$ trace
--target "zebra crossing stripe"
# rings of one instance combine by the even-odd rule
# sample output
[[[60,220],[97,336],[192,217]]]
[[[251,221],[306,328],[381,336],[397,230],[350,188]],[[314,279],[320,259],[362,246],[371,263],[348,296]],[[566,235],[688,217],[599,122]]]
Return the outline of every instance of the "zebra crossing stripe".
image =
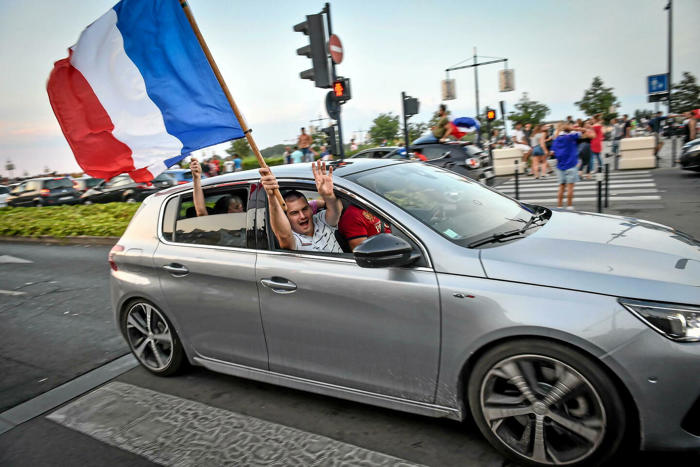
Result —
[[[642,201],[661,200],[661,196],[655,195],[642,195],[638,196],[622,196],[610,197],[610,201]],[[541,203],[548,204],[555,203],[559,200],[556,198],[545,198],[525,199],[521,198],[520,201],[531,203]],[[596,197],[578,197],[574,196],[573,204],[584,202],[597,202],[598,198]],[[566,195],[563,199],[566,200]]]
[[[518,183],[520,187],[547,187],[558,186],[560,183],[556,180],[546,181],[526,181]],[[622,185],[626,184],[645,183],[655,184],[654,183],[653,179],[648,178],[646,179],[620,180],[609,180],[609,185],[615,184]],[[597,180],[586,180],[577,182],[575,186],[597,185]],[[504,187],[506,188],[515,187],[514,183],[500,184],[496,188]]]
[[[655,189],[656,185],[653,183],[643,183],[639,184],[610,184],[608,189]],[[529,192],[558,190],[559,184],[554,186],[544,187],[519,187],[519,192]],[[597,189],[597,185],[585,185],[575,184],[575,191],[586,189]],[[499,190],[505,192],[514,192],[516,189],[508,187],[507,189]]]
[[[114,381],[72,402],[47,416],[48,419],[119,448],[139,455],[159,464],[169,466],[208,465],[271,466],[285,465],[294,466],[326,466],[337,465],[360,466],[412,467],[418,465],[399,458],[293,428],[125,383]]]

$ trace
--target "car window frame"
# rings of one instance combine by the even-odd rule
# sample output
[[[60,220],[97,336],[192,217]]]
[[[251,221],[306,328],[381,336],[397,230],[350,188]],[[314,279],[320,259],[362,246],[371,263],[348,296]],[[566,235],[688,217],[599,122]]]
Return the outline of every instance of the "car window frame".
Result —
[[[334,191],[339,192],[343,197],[348,198],[359,206],[363,207],[387,222],[392,229],[397,228],[417,246],[424,260],[425,266],[406,266],[413,270],[428,270],[434,272],[433,262],[428,249],[411,230],[368,200],[348,188],[334,184]],[[269,212],[266,194],[261,190],[264,197],[264,210],[265,226],[268,238],[269,250],[257,250],[262,253],[282,255],[327,261],[350,262],[357,264],[353,256],[338,257],[336,253],[317,252],[301,250],[291,250],[275,249],[272,230],[269,220]],[[315,183],[313,179],[290,178],[278,178],[278,183],[282,186],[296,187],[305,191],[315,191]],[[342,253],[348,255],[353,253]]]
[[[161,243],[173,246],[190,247],[232,250],[248,252],[257,252],[254,236],[251,244],[251,232],[247,229],[252,216],[253,221],[253,228],[252,232],[256,232],[257,230],[255,213],[251,211],[249,207],[252,203],[251,196],[255,190],[257,197],[257,191],[252,188],[256,180],[240,180],[242,181],[226,182],[202,187],[205,192],[207,191],[221,189],[241,189],[239,185],[248,190],[248,198],[246,202],[246,247],[223,245],[201,244],[180,242],[166,239],[163,230],[167,208],[170,202],[176,198],[177,208],[172,220],[172,231],[174,234],[178,216],[183,198],[188,195],[192,196],[194,192],[192,188],[170,194],[164,199],[159,208],[157,231],[157,238]]]

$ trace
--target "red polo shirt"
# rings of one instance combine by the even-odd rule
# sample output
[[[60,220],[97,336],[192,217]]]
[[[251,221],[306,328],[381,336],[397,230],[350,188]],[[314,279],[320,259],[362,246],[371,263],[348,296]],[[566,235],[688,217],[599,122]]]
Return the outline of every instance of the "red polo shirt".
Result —
[[[343,212],[338,225],[339,232],[348,240],[361,237],[370,237],[378,234],[382,232],[382,224],[379,218],[367,211],[353,205],[349,205]],[[385,223],[383,233],[391,233],[390,228]]]

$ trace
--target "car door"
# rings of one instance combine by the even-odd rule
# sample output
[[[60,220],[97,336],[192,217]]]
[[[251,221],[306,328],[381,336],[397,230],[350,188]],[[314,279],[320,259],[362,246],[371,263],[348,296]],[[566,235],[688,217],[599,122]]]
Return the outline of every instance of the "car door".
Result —
[[[255,274],[256,253],[254,247],[254,209],[248,193],[248,184],[244,183],[205,191],[205,198],[208,208],[213,207],[220,198],[227,195],[240,197],[245,211],[238,213],[212,213],[207,216],[197,217],[192,202],[191,192],[171,197],[163,210],[160,242],[153,258],[168,309],[197,356],[259,368],[267,369],[267,354],[260,315]]]
[[[12,190],[10,194],[14,197],[11,201],[13,206],[21,206],[24,204],[24,200],[23,196],[26,190],[28,182],[23,182]]]
[[[262,318],[266,334],[271,371],[319,382],[406,399],[427,402],[433,402],[436,387],[440,339],[440,313],[438,287],[435,272],[428,267],[385,268],[371,269],[359,268],[351,254],[319,254],[276,250],[272,240],[268,251],[259,247],[256,271]],[[425,251],[416,244],[425,264],[429,264]],[[260,226],[265,220],[260,214],[257,219]],[[392,229],[398,232],[400,227],[392,223]]]

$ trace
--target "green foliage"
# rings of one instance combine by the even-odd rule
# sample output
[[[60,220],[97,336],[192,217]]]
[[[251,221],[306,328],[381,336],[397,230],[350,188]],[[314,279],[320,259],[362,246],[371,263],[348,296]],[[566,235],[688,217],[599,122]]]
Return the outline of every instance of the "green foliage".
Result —
[[[398,115],[394,115],[391,113],[383,113],[373,120],[373,124],[369,131],[370,138],[377,145],[381,144],[384,139],[388,140],[392,140],[396,139],[399,133],[399,119]]]
[[[601,113],[606,122],[613,118],[617,117],[617,112],[609,112],[612,106],[618,107],[621,106],[613,92],[613,87],[604,87],[602,79],[597,75],[593,80],[590,88],[585,91],[583,98],[575,103],[587,116],[592,116],[596,114]]]
[[[678,84],[673,84],[671,97],[672,111],[676,113],[686,112],[695,109],[700,108],[700,87],[697,83],[696,77],[691,73],[687,72],[683,72],[683,79]]]
[[[229,149],[225,149],[227,153],[232,156],[236,153],[243,159],[252,155],[252,150],[248,143],[247,138],[241,138],[232,141]]]
[[[637,109],[634,113],[634,118],[638,121],[642,119],[643,118],[649,119],[653,117],[654,113],[652,110],[647,109],[641,110]]]
[[[108,203],[106,204],[49,206],[45,207],[12,207],[0,208],[0,236],[28,236],[32,237],[45,236],[61,237],[80,236],[121,236],[141,203]]]
[[[429,124],[424,122],[420,122],[414,123],[408,122],[408,126],[409,144],[410,144],[419,137],[430,129]],[[403,127],[402,129],[402,140],[403,138]]]
[[[509,113],[508,119],[515,123],[522,123],[523,125],[527,123],[538,124],[543,121],[545,117],[550,111],[549,107],[542,103],[529,99],[527,91],[523,93],[521,98],[514,106],[516,110]],[[485,128],[485,121],[482,121],[482,128]],[[497,121],[492,122],[496,123]]]
[[[242,169],[244,170],[255,169],[259,168],[259,164],[256,157],[249,157],[242,159]],[[266,158],[265,161],[268,166],[280,165],[284,165],[284,157],[280,156],[281,157],[276,157]]]
[[[285,149],[288,145],[284,144],[278,144],[261,150],[261,153],[264,158],[279,157],[284,153]]]

